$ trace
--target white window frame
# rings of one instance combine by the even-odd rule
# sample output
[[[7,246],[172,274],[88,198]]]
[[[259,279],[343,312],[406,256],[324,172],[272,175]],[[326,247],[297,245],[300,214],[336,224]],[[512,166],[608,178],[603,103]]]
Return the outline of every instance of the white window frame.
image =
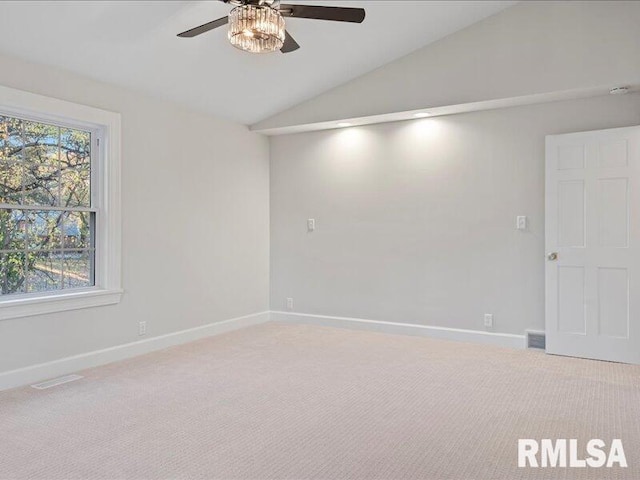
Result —
[[[95,286],[69,290],[11,295],[0,299],[0,320],[73,310],[119,303],[123,294],[121,274],[121,145],[121,118],[119,113],[112,112],[7,87],[0,85],[0,112],[9,115],[62,125],[74,126],[92,131],[92,189],[97,187],[98,195],[93,199],[96,203],[95,272]]]

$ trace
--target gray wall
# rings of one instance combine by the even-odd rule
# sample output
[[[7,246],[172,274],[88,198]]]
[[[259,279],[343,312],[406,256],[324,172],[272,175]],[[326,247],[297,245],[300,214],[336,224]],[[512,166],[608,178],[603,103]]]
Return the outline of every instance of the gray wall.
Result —
[[[294,310],[298,312],[483,330],[483,313],[494,313],[494,332],[522,333],[525,328],[544,329],[544,136],[551,134],[640,124],[640,94],[615,97],[609,96],[380,125],[276,137],[271,140],[271,309],[286,310],[286,297],[294,298]],[[515,230],[516,215],[528,215],[530,224],[529,232]],[[307,233],[306,219],[316,218],[316,232]]]
[[[122,181],[123,283],[125,294],[120,305],[0,321],[0,372],[138,340],[138,321],[147,320],[147,338],[268,309],[269,231],[268,143],[265,138],[248,132],[246,127],[216,120],[139,94],[86,79],[58,70],[0,56],[0,84],[122,113]]]

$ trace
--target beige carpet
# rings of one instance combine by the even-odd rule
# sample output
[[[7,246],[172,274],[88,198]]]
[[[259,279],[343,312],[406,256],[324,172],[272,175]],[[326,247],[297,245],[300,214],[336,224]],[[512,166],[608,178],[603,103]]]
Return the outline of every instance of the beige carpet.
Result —
[[[0,393],[0,479],[202,479],[206,478],[373,479],[640,479],[640,367],[550,356],[534,351],[519,351],[421,338],[300,325],[266,324],[83,372],[85,379],[40,392],[28,387]],[[629,465],[628,469],[517,469],[517,438],[579,438],[583,446],[589,438],[622,438]]]

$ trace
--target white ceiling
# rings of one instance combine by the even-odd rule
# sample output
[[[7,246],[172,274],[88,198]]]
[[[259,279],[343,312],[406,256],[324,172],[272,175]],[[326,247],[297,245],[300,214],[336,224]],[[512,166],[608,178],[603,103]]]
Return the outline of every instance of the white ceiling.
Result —
[[[228,119],[247,124],[256,122],[348,81],[516,3],[512,1],[412,1],[395,0],[287,1],[293,3],[362,7],[367,9],[367,17],[362,25],[301,19],[287,20],[287,29],[303,48],[290,54],[251,55],[235,49],[226,41],[226,29],[222,28],[192,39],[177,38],[176,33],[228,14],[230,7],[218,1],[72,1],[23,1],[2,2],[0,9],[0,51],[32,61],[61,67],[89,77],[141,91]]]

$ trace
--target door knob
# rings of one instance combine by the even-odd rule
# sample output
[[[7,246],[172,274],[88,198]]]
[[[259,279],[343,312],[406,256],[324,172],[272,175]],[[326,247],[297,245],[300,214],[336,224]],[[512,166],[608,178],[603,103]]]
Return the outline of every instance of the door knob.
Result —
[[[556,261],[558,257],[558,256],[557,252],[552,252],[548,254],[547,255],[547,259],[550,261]]]

